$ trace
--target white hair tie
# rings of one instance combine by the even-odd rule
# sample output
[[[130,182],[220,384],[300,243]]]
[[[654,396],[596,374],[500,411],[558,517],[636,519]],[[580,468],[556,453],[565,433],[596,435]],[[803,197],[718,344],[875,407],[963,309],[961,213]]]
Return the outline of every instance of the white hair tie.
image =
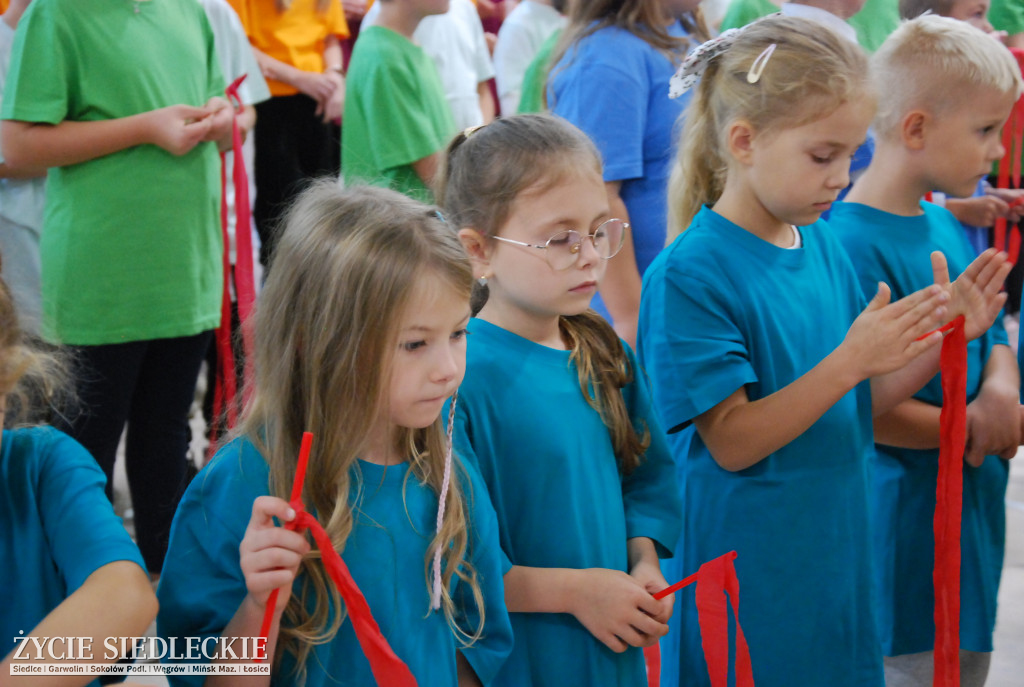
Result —
[[[702,76],[711,60],[727,50],[742,32],[741,28],[727,29],[716,37],[695,48],[684,60],[670,81],[669,97],[673,99],[677,98],[685,93],[695,86]]]

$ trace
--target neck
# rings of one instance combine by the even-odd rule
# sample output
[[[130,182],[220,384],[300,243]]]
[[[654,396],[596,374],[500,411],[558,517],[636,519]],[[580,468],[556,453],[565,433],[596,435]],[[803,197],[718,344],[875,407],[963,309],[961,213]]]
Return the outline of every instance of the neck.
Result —
[[[378,424],[368,437],[364,446],[359,455],[362,460],[371,463],[385,466],[398,464],[403,462],[407,459],[400,455],[395,447],[395,440],[396,428],[386,421]]]
[[[396,32],[412,41],[413,35],[419,24],[426,15],[398,7],[396,2],[380,2],[381,9],[378,18],[378,25]]]
[[[756,195],[739,182],[727,180],[722,195],[712,209],[725,218],[761,239],[780,247],[787,248],[793,246],[793,232],[792,225],[773,216],[756,197]]]
[[[530,314],[517,307],[509,306],[500,299],[491,297],[478,314],[477,317],[535,343],[559,350],[566,350],[566,345],[562,338],[559,326],[559,316],[546,314]]]
[[[849,10],[848,5],[840,0],[788,0],[794,4],[805,5],[826,11],[844,20],[848,20],[852,15]]]
[[[855,184],[845,200],[858,203],[896,215],[915,216],[922,214],[919,203],[926,193],[932,190],[925,176],[917,173],[908,152],[898,145],[891,145],[879,140],[871,164]]]

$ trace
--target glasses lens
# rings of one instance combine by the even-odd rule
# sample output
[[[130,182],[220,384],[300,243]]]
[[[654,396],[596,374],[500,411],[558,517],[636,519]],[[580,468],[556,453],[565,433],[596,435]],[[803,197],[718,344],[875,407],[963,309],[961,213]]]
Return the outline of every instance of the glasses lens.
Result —
[[[565,269],[575,263],[580,250],[582,237],[579,233],[573,230],[566,230],[553,235],[547,242],[547,257],[551,266],[557,270]]]
[[[620,250],[623,244],[626,223],[618,219],[611,219],[599,226],[592,236],[597,253],[603,258],[611,258]]]

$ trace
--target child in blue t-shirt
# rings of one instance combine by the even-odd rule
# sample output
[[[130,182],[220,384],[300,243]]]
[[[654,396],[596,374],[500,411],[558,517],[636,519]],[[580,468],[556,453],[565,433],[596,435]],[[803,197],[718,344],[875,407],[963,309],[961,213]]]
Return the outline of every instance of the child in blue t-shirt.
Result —
[[[502,564],[492,508],[475,473],[454,462],[438,415],[463,378],[472,272],[457,238],[428,207],[384,188],[341,189],[325,180],[303,193],[287,215],[270,274],[254,314],[256,376],[251,401],[235,435],[191,483],[175,516],[164,574],[159,589],[158,633],[165,637],[258,637],[273,589],[283,589],[272,612],[267,645],[275,684],[373,684],[374,678],[342,599],[304,536],[274,525],[296,518],[289,502],[302,432],[314,434],[303,498],[307,510],[322,524],[365,597],[384,638],[421,686],[489,683],[511,648],[511,633],[503,603]],[[205,675],[181,679],[202,684]]]
[[[865,57],[859,47],[802,19],[773,15],[701,47],[681,66],[679,90],[700,81],[689,109],[671,208],[681,227],[687,227],[653,263],[645,280],[639,334],[639,356],[651,377],[655,402],[679,466],[686,525],[675,559],[664,564],[671,580],[694,572],[703,562],[734,549],[742,597],[739,619],[749,645],[754,677],[758,687],[805,685],[882,686],[884,676],[871,594],[867,457],[872,443],[872,416],[888,410],[922,386],[937,371],[939,333],[927,333],[957,312],[967,314],[967,337],[974,340],[989,328],[1006,297],[997,293],[1009,266],[992,250],[967,269],[968,277],[947,288],[932,285],[891,304],[889,288],[882,283],[866,309],[855,271],[837,240],[819,218],[849,181],[850,158],[864,139],[875,106]],[[683,591],[667,639],[662,641],[663,685],[708,685],[692,592]],[[948,283],[940,253],[934,256],[937,282]]]
[[[630,223],[633,229],[626,238],[621,259],[611,263],[599,297],[593,307],[608,318],[626,341],[634,346],[642,275],[665,244],[667,186],[678,133],[675,127],[688,99],[672,100],[665,97],[671,75],[692,44],[691,36],[699,41],[708,38],[694,0],[626,0],[618,2],[579,2],[569,5],[569,23],[553,54],[547,88],[547,104],[551,112],[568,120],[587,134],[600,151],[604,163],[603,176],[612,213]]]
[[[4,656],[0,668],[4,684],[27,685],[39,680],[38,674],[12,674],[12,667],[29,663],[55,663],[51,656],[83,653],[82,645],[89,644],[91,658],[77,658],[70,662],[95,664],[96,669],[121,657],[107,655],[108,643],[126,645],[117,638],[142,636],[156,615],[156,602],[141,556],[104,494],[105,477],[93,458],[75,440],[48,426],[23,424],[50,410],[30,406],[60,396],[64,383],[61,364],[49,354],[31,348],[20,329],[11,292],[0,279],[0,422],[5,427],[0,438],[0,608],[0,655]],[[69,686],[86,684],[82,675],[50,676],[51,684]],[[81,638],[72,645],[65,643],[65,637]],[[34,658],[42,651],[44,660],[26,660],[26,655]]]
[[[481,282],[486,282],[486,301],[468,327],[471,334],[467,371],[454,421],[458,452],[479,467],[497,513],[502,550],[511,565],[503,578],[516,646],[494,684],[511,687],[578,685],[636,687],[647,684],[641,647],[651,646],[666,632],[673,599],[654,600],[652,594],[667,587],[657,560],[670,554],[681,529],[681,511],[671,458],[652,406],[647,381],[633,354],[605,320],[587,308],[603,278],[609,259],[617,259],[629,225],[612,214],[601,178],[600,156],[584,134],[562,120],[548,115],[516,115],[455,138],[448,150],[442,192],[444,211],[459,233]]]
[[[878,137],[875,159],[844,201],[834,208],[829,222],[846,248],[866,291],[884,279],[899,298],[931,283],[928,253],[941,249],[955,275],[966,268],[976,255],[955,217],[938,206],[921,202],[922,191],[933,189],[955,196],[967,196],[1005,150],[1001,143],[1002,127],[1023,87],[1018,66],[1007,50],[975,28],[953,19],[925,16],[902,25],[882,46],[872,61],[877,84],[921,83],[917,89],[889,93],[879,109],[875,127]],[[943,396],[938,376],[908,400],[874,421],[877,446],[871,472],[874,555],[887,686],[930,686],[935,639],[932,516],[935,510],[939,452],[939,420]],[[1017,362],[999,322],[967,347],[967,448],[965,454],[961,544],[960,635],[962,685],[982,686],[988,671],[1005,539],[1005,497],[1010,459],[1020,442]],[[950,88],[961,95],[952,107],[945,99]]]

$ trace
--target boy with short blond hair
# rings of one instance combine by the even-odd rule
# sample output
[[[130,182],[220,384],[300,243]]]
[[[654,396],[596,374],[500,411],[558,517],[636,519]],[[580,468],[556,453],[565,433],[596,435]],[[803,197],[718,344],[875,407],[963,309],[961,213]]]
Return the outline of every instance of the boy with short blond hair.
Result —
[[[964,22],[928,14],[903,24],[882,46],[872,60],[874,77],[884,93],[875,121],[876,147],[874,159],[843,202],[834,207],[829,221],[847,249],[866,290],[873,292],[879,280],[889,283],[896,299],[933,282],[930,253],[938,249],[946,255],[952,276],[962,271],[975,256],[957,220],[946,210],[920,199],[933,189],[952,195],[967,196],[1004,153],[1000,132],[1024,86],[1015,61],[1005,47]],[[875,420],[876,449],[872,473],[876,578],[880,604],[878,616],[883,645],[887,687],[931,685],[934,641],[933,539],[932,526],[937,481],[941,385],[937,376],[910,400]],[[1004,497],[1008,478],[1008,462],[1020,442],[1017,363],[999,322],[984,336],[968,344],[968,438],[964,469],[960,638],[962,685],[981,687],[988,672],[1005,535]]]

